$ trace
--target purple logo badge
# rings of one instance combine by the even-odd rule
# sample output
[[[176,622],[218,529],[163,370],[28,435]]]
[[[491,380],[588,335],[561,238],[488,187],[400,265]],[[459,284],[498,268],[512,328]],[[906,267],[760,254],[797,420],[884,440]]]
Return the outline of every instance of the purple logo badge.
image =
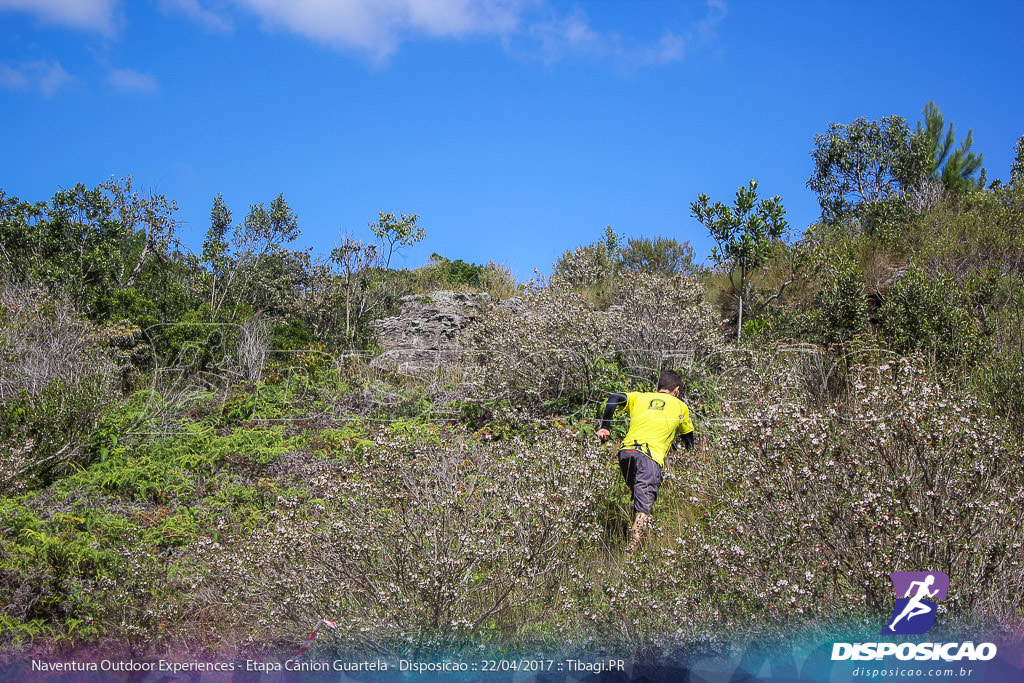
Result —
[[[895,572],[890,575],[897,597],[891,620],[882,631],[883,634],[896,634],[909,635],[926,633],[934,624],[937,605],[935,600],[946,600],[949,583],[948,575],[933,570],[932,572]]]

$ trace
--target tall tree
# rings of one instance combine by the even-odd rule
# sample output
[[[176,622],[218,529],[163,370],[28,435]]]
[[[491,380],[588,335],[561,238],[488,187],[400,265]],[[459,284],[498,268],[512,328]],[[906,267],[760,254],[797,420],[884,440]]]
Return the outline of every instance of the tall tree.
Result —
[[[342,237],[342,244],[332,250],[330,260],[341,268],[340,286],[345,308],[345,322],[344,337],[347,344],[351,345],[356,335],[357,327],[373,304],[374,300],[371,284],[373,269],[381,264],[381,256],[376,245],[366,244],[351,236],[346,235]]]
[[[818,194],[823,219],[833,223],[852,218],[861,218],[871,207],[900,198],[910,189],[916,187],[927,174],[932,152],[923,136],[913,136],[905,120],[897,116],[891,116],[878,121],[869,121],[864,116],[849,124],[830,123],[827,133],[815,135],[815,148],[812,153],[814,171],[806,185]]]
[[[229,256],[228,233],[231,228],[231,213],[224,201],[221,192],[214,199],[210,217],[211,223],[202,247],[201,261],[207,265],[211,273],[210,289],[211,309],[215,307],[217,299],[218,287],[228,270],[230,261]]]
[[[369,321],[381,314],[397,297],[397,280],[389,272],[391,259],[402,247],[410,247],[426,238],[426,233],[417,223],[419,216],[379,212],[378,220],[369,224],[371,231],[378,240],[378,244],[367,244],[349,235],[342,235],[341,245],[332,250],[329,260],[341,268],[338,282],[345,312],[344,329],[345,342],[353,347],[367,330]]]
[[[1011,183],[1014,188],[1024,188],[1024,136],[1021,136],[1017,142],[1015,150],[1015,158],[1011,168]]]
[[[954,148],[956,140],[952,121],[946,129],[944,119],[938,107],[931,101],[924,107],[924,126],[919,120],[916,131],[918,136],[923,136],[930,154],[926,170],[928,177],[940,182],[948,192],[960,192],[968,190],[978,182],[973,177],[981,168],[984,156],[975,154],[969,150],[974,143],[971,129],[959,146]]]
[[[215,274],[216,290],[211,292],[211,318],[215,320],[230,296],[235,303],[230,318],[234,321],[240,304],[247,303],[259,306],[272,303],[266,298],[275,290],[279,290],[282,283],[278,282],[286,271],[294,270],[296,259],[294,254],[285,252],[284,245],[296,239],[299,233],[298,220],[281,194],[268,207],[261,203],[252,205],[243,222],[231,229],[230,240],[227,236],[231,215],[220,196],[215,199],[211,214],[211,224],[203,249],[203,259]]]
[[[120,287],[133,288],[143,268],[151,258],[165,258],[175,240],[176,221],[173,214],[179,209],[174,201],[151,191],[145,194],[138,193],[133,187],[133,180],[130,176],[119,180],[112,180],[100,185],[111,205],[113,218],[120,224],[125,235],[130,235],[136,246],[121,263],[117,279]]]
[[[425,231],[417,225],[418,218],[417,214],[406,215],[402,213],[398,214],[379,212],[379,220],[370,224],[371,230],[381,243],[381,252],[384,270],[389,269],[393,254],[402,247],[412,246],[425,238]]]
[[[30,271],[38,261],[38,256],[33,257],[34,236],[44,215],[46,204],[41,202],[33,204],[8,195],[0,188],[0,272],[13,275],[15,279],[28,280]]]
[[[737,339],[741,339],[744,303],[748,296],[750,274],[769,259],[772,246],[781,240],[788,226],[784,218],[785,212],[779,196],[757,201],[757,181],[751,180],[747,187],[738,188],[732,208],[719,201],[711,205],[709,196],[701,193],[690,206],[692,215],[708,229],[716,244],[712,249],[711,256],[716,263],[726,268],[732,289],[738,300]]]
[[[82,184],[57,192],[49,202],[30,206],[18,202],[10,203],[4,220],[3,251],[17,264],[15,270],[19,277],[65,295],[76,308],[94,320],[104,320],[120,313],[114,303],[119,294],[134,288],[144,266],[154,257],[167,259],[175,227],[173,216],[176,205],[160,195],[141,196],[132,189],[131,178],[110,182],[91,189]]]

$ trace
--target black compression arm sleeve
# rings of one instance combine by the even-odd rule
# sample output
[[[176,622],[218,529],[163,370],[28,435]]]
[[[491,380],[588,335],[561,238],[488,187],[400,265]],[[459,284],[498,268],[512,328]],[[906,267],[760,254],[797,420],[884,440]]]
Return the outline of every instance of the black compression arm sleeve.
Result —
[[[688,452],[694,448],[694,432],[692,431],[682,435],[682,440],[685,447]]]
[[[609,395],[603,417],[602,417],[600,429],[610,429],[611,420],[614,412],[618,407],[626,405],[627,399],[626,394],[614,393]]]

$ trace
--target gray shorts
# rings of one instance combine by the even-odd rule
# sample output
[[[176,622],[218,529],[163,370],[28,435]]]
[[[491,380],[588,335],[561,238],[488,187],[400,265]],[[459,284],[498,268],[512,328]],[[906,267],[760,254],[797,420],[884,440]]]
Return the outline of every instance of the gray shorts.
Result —
[[[650,514],[658,492],[663,475],[661,466],[644,452],[630,449],[619,450],[619,460],[620,470],[633,495],[633,508],[636,513]]]

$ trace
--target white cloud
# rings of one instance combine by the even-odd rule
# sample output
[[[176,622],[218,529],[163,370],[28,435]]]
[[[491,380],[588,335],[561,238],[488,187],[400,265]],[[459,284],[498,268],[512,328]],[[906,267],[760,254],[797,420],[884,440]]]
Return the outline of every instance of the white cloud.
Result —
[[[538,42],[539,56],[548,64],[573,56],[599,56],[608,52],[607,38],[590,28],[586,16],[581,10],[577,10],[573,15],[566,17],[532,25],[529,30],[530,36]]]
[[[155,93],[159,91],[159,85],[157,81],[153,76],[139,72],[129,68],[122,69],[111,69],[108,75],[107,82],[112,86],[121,90],[133,91],[147,93]]]
[[[0,11],[11,10],[23,11],[32,14],[45,23],[50,23],[108,34],[114,33],[116,21],[115,11],[120,0],[0,0]]]
[[[29,82],[26,74],[21,70],[5,64],[0,64],[0,86],[8,88],[23,88],[27,87]]]
[[[526,3],[513,0],[406,0],[395,4],[406,6],[410,26],[436,36],[479,34],[499,34],[513,30]]]
[[[644,43],[624,39],[619,32],[594,30],[582,9],[561,16],[548,0],[229,0],[260,17],[266,29],[287,31],[335,47],[363,52],[379,63],[385,60],[404,42],[418,35],[440,38],[475,36],[500,37],[508,49],[551,63],[570,58],[608,60],[627,68],[666,64],[682,60],[689,46],[710,42],[717,37],[717,29],[727,13],[726,0],[705,0],[706,15],[681,34],[666,30],[656,41]],[[530,10],[539,10],[554,15],[550,20],[530,23]],[[198,3],[218,0],[162,0],[166,3],[199,8]]]
[[[16,65],[0,63],[0,87],[36,90],[47,96],[52,96],[60,89],[74,80],[58,61],[37,60],[39,61],[24,62]]]
[[[654,65],[665,64],[681,60],[685,54],[685,42],[683,38],[670,32],[663,35],[655,46],[640,50],[636,53],[637,57],[642,64],[650,64]]]
[[[400,44],[416,33],[436,37],[459,37],[477,35],[500,35],[516,30],[522,10],[531,0],[234,0],[238,4],[259,15],[267,28],[281,28],[332,46],[364,52],[377,61],[382,61],[395,52]]]
[[[685,52],[685,42],[683,38],[668,31],[652,46],[629,47],[618,32],[599,32],[590,27],[588,19],[582,10],[578,10],[572,15],[532,25],[529,30],[530,37],[536,42],[537,48],[534,55],[549,64],[570,58],[611,59],[621,65],[629,67],[664,64],[681,60]]]
[[[397,50],[401,44],[419,35],[437,38],[458,38],[472,36],[500,37],[506,46],[515,45],[515,52],[526,53],[549,64],[568,58],[610,59],[625,67],[666,64],[683,59],[688,45],[712,41],[727,11],[725,0],[706,0],[707,15],[683,35],[667,31],[653,44],[629,45],[617,31],[601,32],[592,28],[581,9],[570,15],[528,25],[525,16],[531,8],[547,9],[547,0],[159,0],[164,11],[180,13],[213,31],[230,32],[234,28],[225,8],[231,3],[258,16],[267,30],[284,30],[333,47],[358,51],[381,63]],[[13,10],[30,13],[42,21],[112,35],[123,20],[119,14],[121,0],[0,0],[0,12]],[[111,82],[139,90],[156,90],[156,82],[150,77],[135,72],[111,78]],[[20,82],[7,66],[0,83]]]
[[[717,30],[719,25],[724,19],[727,14],[727,6],[724,0],[707,0],[708,15],[697,24],[695,32],[696,37],[703,42],[709,41],[717,38]]]
[[[199,0],[161,0],[161,5],[165,11],[172,11],[181,13],[207,28],[214,31],[227,33],[232,31],[233,27],[230,19],[202,5]]]
[[[668,30],[653,44],[629,45],[620,33],[613,31],[601,32],[592,28],[585,13],[579,8],[571,15],[533,24],[529,27],[528,36],[533,42],[533,47],[528,49],[530,56],[540,59],[548,64],[571,58],[608,59],[625,68],[668,64],[684,59],[688,45],[706,43],[717,37],[717,29],[726,14],[725,0],[706,0],[707,14],[683,36]]]

